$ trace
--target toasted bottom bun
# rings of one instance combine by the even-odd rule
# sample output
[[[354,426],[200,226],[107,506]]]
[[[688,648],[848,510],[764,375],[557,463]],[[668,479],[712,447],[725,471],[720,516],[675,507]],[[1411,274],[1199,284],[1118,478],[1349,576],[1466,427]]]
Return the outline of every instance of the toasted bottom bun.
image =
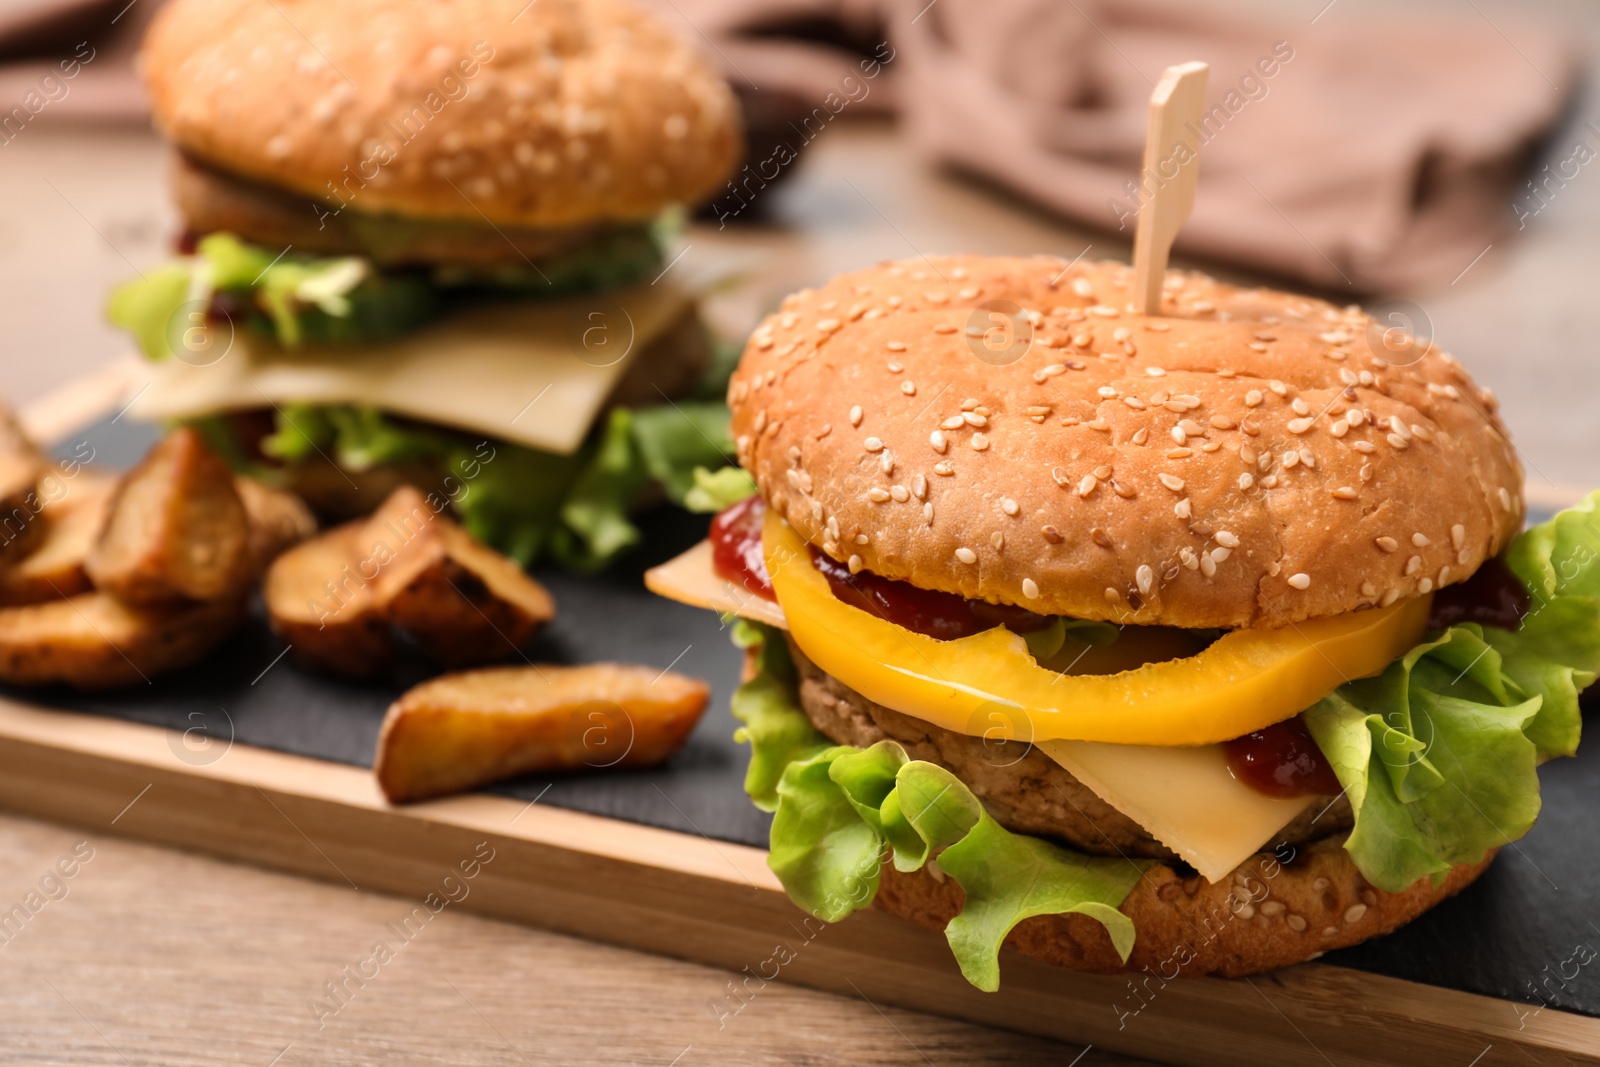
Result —
[[[1457,865],[1436,888],[1425,878],[1401,893],[1386,893],[1367,883],[1343,849],[1342,838],[1323,838],[1300,848],[1287,865],[1270,853],[1259,854],[1238,868],[1229,882],[1212,884],[1197,876],[1182,877],[1165,863],[1151,867],[1118,909],[1133,921],[1137,937],[1126,965],[1118,957],[1104,926],[1089,917],[1074,914],[1031,917],[1020,922],[1005,939],[1006,946],[1047,963],[1090,973],[1144,972],[1165,979],[1213,974],[1230,977],[1254,974],[1306,961],[1332,949],[1353,945],[1389,933],[1470,884],[1489,866],[1494,852],[1478,864]],[[885,864],[876,906],[930,929],[941,930],[961,909],[964,894],[956,882],[930,865],[907,875]]]
[[[1228,881],[1211,883],[1170,859],[1171,854],[1130,819],[1101,800],[1065,770],[1034,749],[1019,758],[996,751],[977,738],[954,733],[868,701],[814,664],[789,640],[799,677],[801,704],[815,727],[837,743],[864,746],[886,738],[899,742],[911,756],[944,766],[970,787],[997,821],[1014,832],[1047,838],[1091,854],[1157,858],[1118,909],[1135,923],[1136,941],[1127,963],[1120,960],[1103,925],[1081,915],[1038,916],[1021,921],[1006,939],[1007,946],[1050,964],[1093,973],[1144,972],[1164,979],[1211,974],[1236,977],[1303,962],[1331,949],[1356,944],[1392,931],[1476,880],[1492,859],[1455,867],[1436,888],[1425,878],[1399,894],[1382,891],[1366,881],[1342,847],[1353,818],[1345,801],[1338,821],[1300,819],[1284,829],[1273,852],[1261,852],[1237,867]],[[961,886],[938,870],[936,861],[918,871],[904,874],[884,864],[877,906],[930,929],[941,930],[963,907]]]
[[[1042,837],[1089,854],[1174,859],[1174,853],[1037,748],[1021,743],[996,742],[951,731],[873,702],[815,666],[790,638],[789,647],[800,677],[800,703],[815,727],[838,743],[866,747],[886,738],[900,743],[911,757],[943,765],[964,782],[1002,825],[1015,832]],[[1346,832],[1354,823],[1349,801],[1341,797],[1331,803],[1319,800],[1282,830],[1273,842],[1293,846],[1321,836]]]

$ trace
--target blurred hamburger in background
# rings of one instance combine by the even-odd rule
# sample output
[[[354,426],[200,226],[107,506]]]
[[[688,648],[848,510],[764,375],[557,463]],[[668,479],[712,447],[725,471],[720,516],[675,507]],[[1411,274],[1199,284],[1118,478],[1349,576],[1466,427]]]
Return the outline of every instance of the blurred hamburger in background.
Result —
[[[637,8],[610,0],[483,0],[445,5],[410,0],[261,4],[227,0],[172,0],[153,23],[140,60],[157,124],[175,145],[174,190],[184,229],[177,258],[115,292],[109,311],[157,365],[130,412],[137,417],[193,422],[238,467],[296,489],[331,517],[367,511],[403,481],[447,496],[471,532],[526,563],[547,553],[573,568],[600,566],[639,537],[626,515],[642,495],[661,492],[681,503],[731,452],[710,335],[700,321],[687,266],[673,270],[662,252],[683,209],[711,195],[737,161],[741,135],[736,103],[725,83],[690,47]]]

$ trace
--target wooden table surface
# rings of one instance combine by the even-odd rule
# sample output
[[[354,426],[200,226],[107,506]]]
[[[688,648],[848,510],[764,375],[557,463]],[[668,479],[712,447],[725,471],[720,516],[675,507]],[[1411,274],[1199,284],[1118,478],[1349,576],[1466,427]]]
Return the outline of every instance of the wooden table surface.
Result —
[[[721,1026],[709,1005],[726,993],[727,973],[450,912],[443,914],[329,1017],[313,1005],[345,967],[361,961],[410,903],[120,840],[111,825],[85,832],[0,814],[0,911],[9,910],[82,841],[94,855],[17,937],[0,936],[0,1063],[105,1064],[277,1064],[568,1063],[585,1064],[972,1063],[1133,1064],[1132,1060],[1068,1046],[775,984]],[[99,319],[107,286],[164,257],[173,219],[163,191],[164,151],[150,134],[122,129],[89,130],[40,121],[2,151],[0,232],[0,364],[6,397],[22,404],[126,351],[126,342]],[[873,260],[944,251],[1035,251],[1126,258],[1127,243],[1042,215],[989,189],[924,166],[886,123],[838,123],[810,146],[792,183],[771,191],[770,225],[736,229],[695,228],[686,257],[733,253],[749,258],[751,281],[712,308],[721,328],[737,334],[786,291]],[[1600,485],[1600,419],[1593,417],[1600,370],[1589,342],[1600,335],[1600,301],[1593,300],[1600,177],[1577,178],[1516,240],[1492,248],[1455,285],[1409,296],[1429,316],[1436,338],[1499,394],[1534,484]],[[1580,44],[1600,42],[1600,9],[1572,0],[1537,12]],[[1594,134],[1581,124],[1600,113],[1590,93],[1552,147],[1553,159]],[[1474,3],[1492,18],[1524,17],[1516,8]],[[1370,9],[1377,0],[1345,0],[1344,10]]]

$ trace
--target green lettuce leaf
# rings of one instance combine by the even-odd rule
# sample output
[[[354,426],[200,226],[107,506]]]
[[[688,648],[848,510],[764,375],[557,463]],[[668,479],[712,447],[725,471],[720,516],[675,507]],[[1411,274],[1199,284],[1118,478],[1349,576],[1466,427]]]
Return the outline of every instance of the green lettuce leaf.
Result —
[[[713,470],[697,465],[692,472],[693,484],[684,495],[681,504],[687,510],[698,513],[716,513],[754,494],[757,488],[752,477],[739,466],[726,466]]]
[[[882,864],[891,858],[898,870],[913,872],[932,860],[965,891],[964,908],[947,927],[946,936],[964,976],[978,988],[991,991],[999,987],[998,953],[1005,936],[1021,921],[1035,915],[1081,913],[1105,925],[1119,954],[1126,960],[1135,939],[1131,920],[1116,910],[1150,864],[1079,855],[1037,839],[1011,833],[991,818],[973,793],[949,771],[928,762],[911,760],[897,743],[885,740],[865,749],[834,745],[814,729],[797,703],[793,672],[781,636],[769,628],[741,622],[734,633],[737,644],[759,648],[758,671],[734,696],[734,713],[744,725],[735,736],[753,747],[745,787],[758,806],[774,812],[768,863],[797,905],[830,923],[871,904],[877,892]]]
[[[614,410],[576,454],[561,456],[500,441],[480,441],[458,432],[396,418],[374,408],[356,405],[283,404],[275,414],[275,431],[260,441],[263,454],[289,465],[326,455],[351,471],[404,463],[432,464],[456,477],[460,489],[451,497],[456,512],[470,533],[527,566],[547,556],[569,569],[585,573],[602,568],[642,539],[630,516],[656,485],[669,500],[682,506],[691,493],[703,503],[717,503],[748,478],[736,468],[730,479],[720,467],[733,444],[728,439],[728,412],[723,404],[706,402]],[[274,472],[242,459],[246,451],[236,445],[218,447],[240,467],[271,478]],[[209,438],[228,437],[223,421],[205,420]]]
[[[1533,594],[1533,606],[1516,632],[1461,623],[1415,648],[1376,677],[1346,684],[1302,715],[1338,777],[1355,812],[1355,823],[1345,847],[1364,876],[1379,888],[1396,893],[1427,876],[1437,884],[1455,864],[1479,862],[1491,850],[1521,838],[1541,810],[1537,767],[1542,760],[1575,752],[1581,733],[1579,693],[1600,675],[1600,567],[1597,567],[1596,493],[1581,504],[1524,533],[1510,548],[1506,562]]]

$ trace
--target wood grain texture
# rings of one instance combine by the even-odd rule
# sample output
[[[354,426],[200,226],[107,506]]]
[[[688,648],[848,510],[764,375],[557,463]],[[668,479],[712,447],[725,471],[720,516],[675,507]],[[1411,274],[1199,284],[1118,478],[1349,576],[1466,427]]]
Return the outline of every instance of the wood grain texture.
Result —
[[[83,830],[0,815],[0,898],[9,906],[82,842],[94,851],[64,889],[0,950],[0,1062],[175,1067],[222,1064],[284,1067],[449,1064],[751,1064],[1067,1064],[1082,1049],[778,983],[765,987],[738,1014],[720,1021],[709,1006],[727,997],[729,973],[478,918],[452,905],[403,943],[394,933],[416,902],[282,875],[119,839],[101,829]],[[343,978],[346,967],[358,967],[380,940],[394,946],[393,957],[360,985]],[[1079,1067],[1137,1067],[1137,1062],[1094,1049]],[[324,983],[342,981],[350,991],[331,1013],[314,1005],[328,999]]]
[[[1522,1018],[1496,1000],[1315,964],[1243,981],[1204,979],[1139,984],[1147,1006],[1130,1019],[1113,1007],[1130,1004],[1128,980],[1075,974],[1007,954],[1002,995],[982,995],[959,978],[942,939],[880,912],[859,913],[843,923],[809,932],[755,849],[489,795],[461,796],[395,810],[384,804],[368,771],[234,744],[200,765],[175,733],[127,722],[35,709],[0,701],[0,807],[301,873],[361,892],[386,892],[414,902],[462,892],[457,902],[429,910],[480,913],[723,967],[741,982],[764,971],[801,985],[1178,1063],[1232,1067],[1239,1062],[1292,1062],[1312,1051],[1342,1064],[1468,1061],[1492,1045],[1528,1064],[1600,1063],[1600,1021],[1553,1011]],[[733,1015],[742,998],[733,992],[711,1015]],[[772,989],[755,976],[746,989]]]

